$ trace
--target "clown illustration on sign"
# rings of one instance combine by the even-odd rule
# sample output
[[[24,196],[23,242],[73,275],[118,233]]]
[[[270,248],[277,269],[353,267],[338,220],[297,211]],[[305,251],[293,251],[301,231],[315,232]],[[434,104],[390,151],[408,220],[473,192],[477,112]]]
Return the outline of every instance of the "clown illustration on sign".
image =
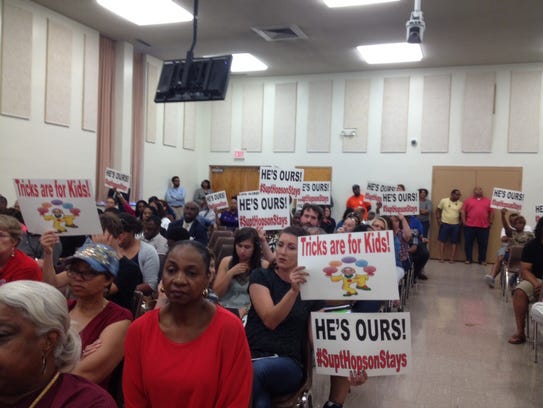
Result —
[[[53,228],[56,232],[61,233],[66,232],[68,228],[78,228],[78,226],[74,224],[74,219],[79,216],[80,210],[74,207],[72,203],[64,202],[61,200],[56,199],[49,202],[44,202],[41,207],[37,209],[37,210],[45,221],[52,221]],[[70,214],[68,214],[63,210],[68,210]]]
[[[341,261],[330,261],[328,266],[323,269],[324,274],[329,277],[332,282],[342,282],[342,289],[344,292],[343,296],[351,296],[359,294],[356,289],[367,291],[371,291],[371,288],[367,286],[367,282],[374,274],[376,270],[375,266],[370,266],[366,260],[362,259],[357,260],[356,257],[348,256],[341,259]],[[357,273],[357,267],[362,269],[362,273]],[[335,274],[339,271],[339,274]]]

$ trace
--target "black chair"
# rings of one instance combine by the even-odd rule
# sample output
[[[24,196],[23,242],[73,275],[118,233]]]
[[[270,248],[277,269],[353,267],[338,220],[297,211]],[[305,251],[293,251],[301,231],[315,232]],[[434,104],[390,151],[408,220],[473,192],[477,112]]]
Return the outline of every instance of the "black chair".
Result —
[[[139,291],[135,290],[137,291],[134,291],[133,296],[131,302],[131,311],[135,320],[136,319],[145,313],[145,310],[143,306],[144,299],[144,295],[143,292]]]

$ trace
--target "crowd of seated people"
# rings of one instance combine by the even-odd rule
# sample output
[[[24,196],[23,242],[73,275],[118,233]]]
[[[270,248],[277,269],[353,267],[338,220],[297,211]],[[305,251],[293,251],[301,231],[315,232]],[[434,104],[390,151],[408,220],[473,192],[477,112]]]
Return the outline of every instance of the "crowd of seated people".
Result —
[[[160,200],[155,197],[137,203],[135,210],[128,210],[123,196],[106,200],[106,210],[100,217],[103,234],[87,237],[84,245],[62,262],[58,262],[61,246],[59,234],[47,231],[31,248],[33,256],[29,256],[17,248],[24,236],[21,220],[0,214],[0,276],[3,284],[15,280],[42,280],[59,289],[67,288],[66,312],[81,340],[82,348],[62,378],[66,381],[75,379],[91,389],[81,377],[108,390],[112,374],[124,362],[123,384],[126,407],[153,406],[170,406],[177,401],[190,407],[190,401],[198,401],[198,406],[248,406],[250,398],[254,407],[269,407],[273,398],[297,390],[304,378],[302,344],[308,341],[307,323],[310,311],[322,308],[326,303],[319,301],[302,301],[299,295],[300,287],[306,282],[307,273],[297,265],[297,237],[305,234],[348,233],[370,230],[389,230],[393,232],[398,282],[412,266],[418,279],[426,279],[422,270],[428,258],[424,229],[416,217],[392,216],[371,218],[366,204],[346,210],[342,224],[336,225],[329,206],[304,205],[297,218],[301,228],[290,227],[276,234],[275,252],[271,252],[263,232],[252,228],[237,229],[237,225],[227,219],[238,216],[236,202],[218,215],[207,207],[205,196],[212,191],[209,184],[202,183],[202,191],[194,201],[185,203],[182,217],[174,222]],[[533,249],[522,258],[533,266],[523,268],[523,282],[514,293],[515,314],[519,330],[509,340],[515,344],[524,342],[524,321],[520,321],[530,299],[538,297],[542,266]],[[207,246],[210,235],[215,229],[214,225],[234,230],[234,251],[218,264],[216,277],[213,256]],[[364,383],[368,378],[364,371],[349,377],[331,376],[328,407],[341,407],[348,395],[350,386]],[[158,299],[154,310],[133,321],[132,298],[136,290]],[[525,234],[521,216],[518,222],[504,223],[504,230],[510,241],[526,243],[532,236]],[[382,302],[354,302],[352,312],[377,312]],[[542,246],[541,227],[538,223],[535,242]],[[111,406],[109,397],[94,390],[104,401],[102,406]],[[237,345],[225,345],[221,338],[231,339]],[[36,380],[36,390],[44,389],[44,384]],[[0,325],[3,304],[0,290]],[[246,317],[245,332],[239,317]],[[42,258],[40,264],[32,258]]]

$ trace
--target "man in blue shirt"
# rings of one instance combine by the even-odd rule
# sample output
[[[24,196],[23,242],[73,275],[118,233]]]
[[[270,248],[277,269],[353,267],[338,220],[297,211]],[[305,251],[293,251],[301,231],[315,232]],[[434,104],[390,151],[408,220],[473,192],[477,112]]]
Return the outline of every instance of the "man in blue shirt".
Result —
[[[182,219],[183,215],[183,208],[185,204],[185,190],[180,184],[180,178],[177,176],[173,176],[171,180],[173,186],[167,189],[165,196],[165,200],[175,213],[177,219]]]

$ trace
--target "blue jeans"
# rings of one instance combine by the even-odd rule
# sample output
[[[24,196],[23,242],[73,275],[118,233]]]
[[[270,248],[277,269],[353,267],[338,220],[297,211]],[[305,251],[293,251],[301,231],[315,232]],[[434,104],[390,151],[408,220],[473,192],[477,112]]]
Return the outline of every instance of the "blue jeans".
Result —
[[[489,228],[485,228],[464,226],[465,251],[466,259],[467,261],[472,262],[473,260],[473,245],[475,240],[477,240],[478,248],[478,258],[479,263],[486,262],[486,255],[488,243],[489,233]]]
[[[253,408],[272,408],[272,398],[276,396],[288,394],[297,391],[302,384],[304,373],[303,368],[298,362],[291,358],[287,357],[269,357],[265,358],[257,359],[253,362]]]

